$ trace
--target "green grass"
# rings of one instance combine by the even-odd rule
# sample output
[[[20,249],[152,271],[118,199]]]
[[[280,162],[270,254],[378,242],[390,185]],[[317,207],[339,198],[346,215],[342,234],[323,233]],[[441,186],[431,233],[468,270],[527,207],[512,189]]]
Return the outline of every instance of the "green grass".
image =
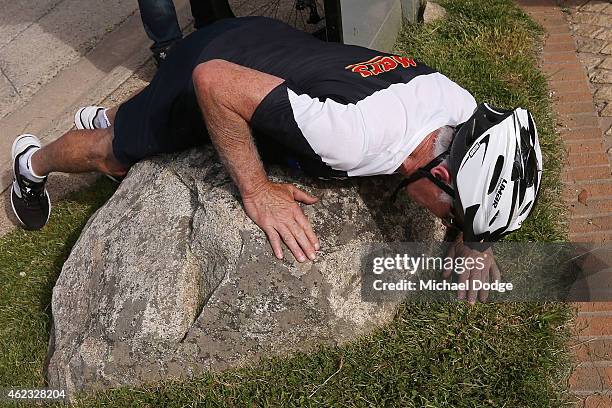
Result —
[[[204,406],[292,406],[367,407],[376,406],[421,407],[540,407],[559,406],[563,403],[562,381],[566,371],[559,369],[559,359],[565,338],[560,327],[568,317],[568,309],[551,305],[541,306],[520,304],[510,307],[487,305],[474,307],[452,304],[409,304],[400,310],[393,324],[366,338],[344,347],[326,348],[314,354],[267,360],[256,367],[232,371],[216,376],[207,375],[197,380],[178,383],[170,382],[137,390],[123,389],[83,401],[77,406],[90,407],[118,407],[139,406],[190,407],[200,403]]]
[[[567,327],[573,311],[564,304],[515,304],[467,306],[463,304],[411,303],[401,308],[392,323],[367,337],[343,346],[324,348],[316,353],[264,360],[257,365],[183,382],[164,382],[135,390],[119,389],[83,399],[77,404],[84,407],[185,406],[299,406],[502,407],[558,407],[567,404],[565,382],[570,367],[565,343],[569,334]],[[563,210],[558,203],[562,147],[553,130],[554,123],[544,77],[536,68],[535,52],[540,31],[510,0],[446,0],[440,2],[451,13],[447,20],[433,24],[406,27],[396,44],[397,52],[415,57],[438,69],[471,91],[478,100],[505,107],[524,106],[533,112],[540,131],[546,170],[543,194],[535,214],[512,240],[558,241],[564,239]],[[34,387],[43,384],[42,372],[51,320],[49,306],[52,287],[64,261],[87,219],[112,193],[113,185],[102,179],[93,186],[56,204],[50,224],[38,233],[16,231],[0,239],[0,386]]]
[[[14,385],[34,387],[43,383],[42,367],[46,352],[51,319],[50,302],[52,289],[64,262],[87,220],[111,195],[115,187],[112,182],[102,178],[89,188],[74,194],[55,204],[49,224],[41,232],[28,232],[20,229],[10,233],[0,239],[0,387]]]

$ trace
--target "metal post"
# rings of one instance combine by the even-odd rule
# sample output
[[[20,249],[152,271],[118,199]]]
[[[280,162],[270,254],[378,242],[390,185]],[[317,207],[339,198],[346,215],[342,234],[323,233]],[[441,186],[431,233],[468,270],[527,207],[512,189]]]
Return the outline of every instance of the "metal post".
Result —
[[[401,0],[402,12],[402,17],[410,23],[415,23],[419,21],[422,11],[426,3],[426,0]]]
[[[342,22],[340,0],[324,0],[327,41],[334,42],[343,42],[342,26]]]

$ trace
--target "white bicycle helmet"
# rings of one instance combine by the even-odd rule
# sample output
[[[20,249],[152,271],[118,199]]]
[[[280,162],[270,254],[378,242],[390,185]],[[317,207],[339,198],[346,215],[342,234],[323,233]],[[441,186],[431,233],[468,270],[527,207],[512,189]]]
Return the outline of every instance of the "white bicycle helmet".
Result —
[[[463,214],[463,224],[464,240],[473,242],[484,241],[492,242],[513,231],[519,229],[534,207],[540,190],[543,166],[542,155],[539,143],[537,130],[532,116],[526,109],[518,108],[512,111],[493,108],[486,104],[480,104],[470,119],[457,130],[450,151],[449,163],[456,192],[455,209]]]
[[[492,242],[519,228],[535,206],[540,188],[542,175],[542,156],[536,128],[531,114],[526,109],[504,110],[480,104],[468,121],[456,128],[455,135],[450,149],[403,181],[399,189],[423,177],[429,179],[454,198],[454,213],[461,221],[465,242]],[[449,166],[452,176],[453,188],[433,176],[430,171],[447,157],[449,158]]]

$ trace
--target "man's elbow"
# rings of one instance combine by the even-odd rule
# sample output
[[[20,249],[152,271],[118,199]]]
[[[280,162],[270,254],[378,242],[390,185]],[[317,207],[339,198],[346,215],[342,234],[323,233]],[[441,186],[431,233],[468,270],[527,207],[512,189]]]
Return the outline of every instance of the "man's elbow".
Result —
[[[197,92],[209,95],[223,77],[223,73],[227,71],[227,67],[230,62],[220,59],[214,59],[198,64],[192,72],[192,78],[194,86]]]

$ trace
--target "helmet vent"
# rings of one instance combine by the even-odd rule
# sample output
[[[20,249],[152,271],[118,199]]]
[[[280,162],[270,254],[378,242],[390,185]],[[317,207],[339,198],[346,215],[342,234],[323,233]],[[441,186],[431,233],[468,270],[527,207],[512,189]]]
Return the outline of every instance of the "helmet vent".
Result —
[[[474,141],[475,137],[476,129],[476,119],[472,117],[471,121],[466,124],[469,130],[465,139],[465,143],[466,147],[470,147]]]
[[[512,168],[511,179],[513,181],[515,181],[523,177],[523,158],[521,154],[521,146],[517,142],[516,147],[515,154]]]
[[[523,209],[520,213],[519,216],[521,216],[531,207],[532,201],[529,202],[529,203],[525,205]]]
[[[504,161],[504,157],[501,155],[499,155],[496,162],[491,180],[488,189],[488,193],[486,194],[491,194],[495,189],[498,183],[503,167]]]
[[[536,140],[536,132],[533,130],[536,129],[531,113],[528,113],[528,122],[530,133],[531,144],[532,146],[535,145]]]
[[[518,183],[519,187],[519,203],[523,201],[524,198],[528,188],[527,183],[523,182],[525,181],[521,179]]]
[[[498,216],[500,212],[499,210],[498,210],[494,217],[490,220],[489,225],[490,228],[493,223],[494,223]]]

